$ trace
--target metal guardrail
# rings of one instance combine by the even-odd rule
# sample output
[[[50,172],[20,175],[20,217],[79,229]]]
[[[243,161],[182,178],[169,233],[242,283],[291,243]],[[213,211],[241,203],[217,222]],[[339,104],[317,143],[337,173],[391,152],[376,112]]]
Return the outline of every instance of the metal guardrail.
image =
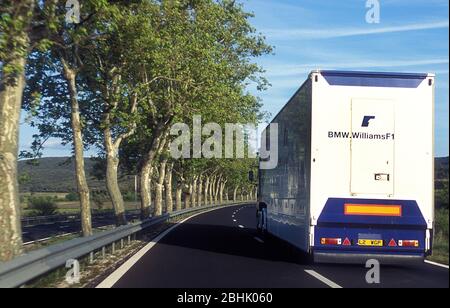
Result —
[[[61,221],[71,220],[75,220],[80,218],[80,214],[73,214],[71,215],[67,214],[66,215],[62,215],[40,216],[35,216],[25,217],[21,219],[22,226],[26,227],[27,226],[32,226],[45,224],[49,223],[53,223]]]
[[[100,250],[104,253],[105,247],[112,245],[113,253],[115,249],[115,243],[119,242],[123,245],[125,239],[131,242],[131,237],[148,228],[164,222],[172,218],[205,210],[229,206],[233,206],[243,204],[251,204],[251,202],[240,202],[216,206],[198,207],[180,211],[153,218],[137,223],[119,227],[112,230],[96,234],[90,237],[73,239],[65,242],[34,251],[5,263],[0,262],[0,288],[10,288],[19,287],[55,269],[65,266],[67,260],[76,259],[90,255],[91,261],[93,260],[94,252]]]
[[[21,222],[23,227],[27,227],[39,225],[59,222],[68,221],[75,221],[80,220],[80,214],[58,214],[56,215],[42,216],[38,216],[22,217]],[[107,216],[114,217],[114,211],[108,211],[110,212],[98,213],[93,214],[93,218],[100,216]],[[131,210],[126,212],[127,215],[137,215],[141,212],[138,210]]]

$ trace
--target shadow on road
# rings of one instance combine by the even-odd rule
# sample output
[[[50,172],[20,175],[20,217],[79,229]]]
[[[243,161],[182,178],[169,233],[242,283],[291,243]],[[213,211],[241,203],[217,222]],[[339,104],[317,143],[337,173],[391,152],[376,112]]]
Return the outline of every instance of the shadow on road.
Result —
[[[240,228],[236,226],[212,225],[197,223],[185,223],[162,239],[158,244],[168,245],[216,253],[270,261],[292,263],[305,266],[319,266],[323,268],[333,268],[338,267],[342,269],[365,269],[365,264],[315,264],[311,256],[290,244],[279,239],[269,235],[263,236],[259,235],[255,229],[249,228]],[[395,265],[382,265],[382,268],[389,269],[402,269],[415,268],[417,265],[403,264]],[[263,239],[264,243],[258,242],[255,237]]]
[[[209,225],[196,223],[184,223],[158,243],[162,245],[170,245],[222,254],[267,260],[270,261],[307,264],[311,262],[307,254],[302,252],[291,245],[270,236],[263,236],[258,235],[255,229],[245,228],[240,228],[237,226]],[[258,242],[255,237],[263,239],[264,243]]]

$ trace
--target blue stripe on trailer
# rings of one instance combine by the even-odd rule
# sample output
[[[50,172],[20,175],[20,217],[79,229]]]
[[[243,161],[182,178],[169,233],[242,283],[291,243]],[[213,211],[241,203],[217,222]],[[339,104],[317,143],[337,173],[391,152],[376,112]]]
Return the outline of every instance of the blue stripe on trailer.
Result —
[[[417,255],[424,254],[425,250],[425,245],[427,224],[416,201],[406,200],[386,200],[364,199],[352,199],[330,198],[327,202],[319,218],[315,231],[315,236],[314,247],[315,251],[330,250],[336,252],[386,254],[396,254],[401,253],[409,255]],[[378,205],[398,205],[402,207],[402,215],[398,217],[396,216],[371,216],[345,215],[345,204]],[[321,238],[339,238],[343,241],[347,238],[352,242],[350,246],[338,245],[334,246],[326,245],[322,245]],[[419,240],[419,247],[398,247],[400,246],[389,247],[388,244],[393,238],[398,245],[398,240]],[[383,240],[383,247],[366,247],[358,246],[358,239],[373,240]]]
[[[399,73],[368,72],[336,71],[321,71],[322,76],[325,78],[330,85],[349,86],[372,87],[410,88],[418,88],[420,85],[428,76],[427,74]]]
[[[391,226],[397,228],[412,227],[425,230],[427,228],[427,224],[416,201],[406,200],[386,200],[364,199],[351,199],[329,198],[318,220],[318,225],[351,224],[356,225],[369,226],[378,225]],[[400,217],[392,216],[367,216],[345,215],[345,204],[353,204],[376,205],[382,204],[385,205],[400,205],[402,208],[402,214]]]

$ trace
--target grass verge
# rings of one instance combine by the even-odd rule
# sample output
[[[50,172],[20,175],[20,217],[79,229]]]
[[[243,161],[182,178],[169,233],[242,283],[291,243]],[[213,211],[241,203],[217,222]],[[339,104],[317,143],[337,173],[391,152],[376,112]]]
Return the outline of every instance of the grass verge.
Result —
[[[433,255],[428,258],[428,260],[448,265],[449,263],[449,209],[437,209],[436,212],[436,220],[434,241],[433,248]]]

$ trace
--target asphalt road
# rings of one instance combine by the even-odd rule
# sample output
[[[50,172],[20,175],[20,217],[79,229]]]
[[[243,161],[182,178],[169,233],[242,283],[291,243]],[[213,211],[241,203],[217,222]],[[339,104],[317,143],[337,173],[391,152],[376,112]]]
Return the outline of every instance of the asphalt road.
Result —
[[[368,285],[365,278],[367,271],[364,266],[348,265],[324,265],[311,263],[307,256],[278,240],[271,238],[264,239],[257,237],[256,231],[253,227],[255,223],[255,210],[253,206],[240,206],[213,211],[195,217],[180,225],[161,240],[140,259],[114,284],[115,288],[286,288],[323,288],[336,287],[351,288],[384,287],[394,288],[405,287],[409,288],[428,287],[449,287],[449,273],[448,269],[426,264],[414,266],[390,266],[381,268],[381,285]]]
[[[80,220],[66,220],[68,221],[55,222],[43,224],[32,226],[24,226],[22,229],[22,234],[24,243],[27,243],[39,240],[47,239],[53,237],[73,233],[81,232],[81,224]],[[100,215],[93,215],[92,220],[93,228],[99,228],[107,226],[115,225],[115,219],[113,215],[109,215],[105,214],[104,215],[98,214]],[[138,220],[140,215],[135,215],[127,214],[127,219],[131,221],[132,220]]]

